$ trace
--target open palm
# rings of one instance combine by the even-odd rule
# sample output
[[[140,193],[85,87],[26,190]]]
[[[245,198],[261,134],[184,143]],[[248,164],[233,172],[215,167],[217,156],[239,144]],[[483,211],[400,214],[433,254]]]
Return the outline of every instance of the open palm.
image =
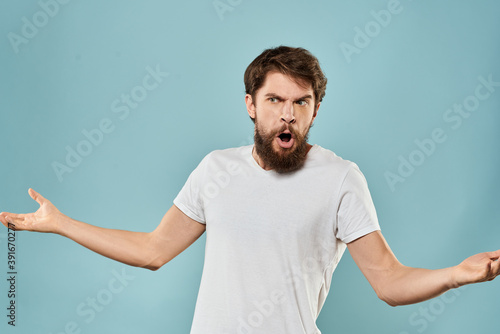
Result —
[[[474,255],[466,259],[458,266],[459,270],[456,278],[458,283],[462,285],[487,281],[490,281],[497,277],[500,273],[500,250],[493,252],[487,252]]]
[[[30,188],[28,192],[29,194],[40,206],[36,212],[24,214],[19,214],[4,212],[0,213],[0,220],[5,227],[9,227],[19,231],[23,230],[41,232],[56,232],[58,224],[62,215],[62,213],[48,200],[32,189]]]

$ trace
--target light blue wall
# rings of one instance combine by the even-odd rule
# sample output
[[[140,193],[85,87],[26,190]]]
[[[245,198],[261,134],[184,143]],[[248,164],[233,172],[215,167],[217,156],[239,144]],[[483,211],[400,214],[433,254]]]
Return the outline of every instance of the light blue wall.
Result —
[[[29,186],[40,192],[71,217],[100,226],[149,232],[157,225],[194,167],[208,151],[250,143],[253,127],[244,108],[243,72],[250,61],[265,48],[282,44],[305,47],[318,57],[329,80],[326,95],[310,139],[345,158],[357,162],[368,180],[385,237],[400,260],[407,265],[430,268],[452,266],[473,253],[499,248],[500,85],[499,1],[432,1],[428,0],[374,1],[302,1],[222,0],[214,2],[226,10],[218,13],[212,0],[170,1],[73,1],[55,6],[53,0],[0,3],[0,122],[1,126],[0,211],[29,212],[38,208],[26,193]],[[16,328],[7,325],[7,245],[5,229],[0,233],[0,332],[5,333],[73,333],[109,333],[189,333],[203,262],[204,237],[157,273],[130,267],[99,256],[59,236],[24,233],[17,234],[18,307]],[[334,275],[332,291],[318,321],[322,333],[381,333],[385,334],[444,333],[498,333],[499,282],[471,286],[423,304],[392,308],[379,301],[347,253]],[[67,148],[90,152],[58,177],[53,164],[66,165]],[[100,127],[108,132],[90,146],[85,146],[83,133]],[[419,165],[402,171],[392,187],[386,175],[396,178],[402,158]],[[97,296],[107,304],[93,316],[87,303]],[[141,101],[134,108],[126,107],[120,96],[133,93]],[[472,111],[464,118],[453,111],[454,104],[466,104]],[[166,73],[142,83],[149,70]],[[498,84],[488,91],[480,81],[490,78]],[[117,273],[130,277],[121,285],[114,280]],[[415,141],[426,141],[429,152],[423,153]]]

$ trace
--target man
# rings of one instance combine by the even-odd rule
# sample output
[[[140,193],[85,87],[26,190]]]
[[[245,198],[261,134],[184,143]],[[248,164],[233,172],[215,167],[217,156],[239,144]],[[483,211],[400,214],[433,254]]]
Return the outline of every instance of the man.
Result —
[[[421,302],[466,284],[492,280],[500,273],[500,251],[476,254],[455,267],[433,270],[406,267],[397,260],[381,233],[366,181],[356,165],[317,145],[310,145],[307,141],[309,130],[317,114],[326,89],[326,80],[316,58],[303,48],[282,47],[266,50],[249,65],[244,76],[246,91],[245,101],[248,113],[255,124],[255,145],[216,151],[208,154],[193,172],[156,229],[150,233],[105,229],[74,220],[59,212],[53,204],[30,188],[29,195],[41,205],[35,213],[25,214],[0,213],[0,221],[5,225],[11,224],[15,229],[55,233],[65,236],[98,253],[126,264],[156,270],[179,254],[203,234],[207,232],[205,262],[191,333],[195,334],[244,333],[320,333],[316,320],[329,291],[333,272],[347,246],[353,258],[380,298],[392,306]]]

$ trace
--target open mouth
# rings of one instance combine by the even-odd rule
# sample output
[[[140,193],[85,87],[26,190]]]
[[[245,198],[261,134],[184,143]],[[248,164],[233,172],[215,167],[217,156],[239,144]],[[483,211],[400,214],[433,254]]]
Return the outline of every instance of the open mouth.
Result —
[[[290,141],[292,137],[291,133],[282,133],[278,136],[280,139],[280,140],[286,143]]]
[[[283,132],[278,135],[277,137],[277,141],[278,145],[282,148],[287,149],[291,148],[294,144],[294,138],[292,134],[292,133],[288,132]]]

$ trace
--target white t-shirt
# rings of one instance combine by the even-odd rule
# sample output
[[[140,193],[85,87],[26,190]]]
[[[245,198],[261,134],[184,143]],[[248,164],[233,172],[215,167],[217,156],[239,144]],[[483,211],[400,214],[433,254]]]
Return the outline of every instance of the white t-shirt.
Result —
[[[317,145],[310,148],[304,167],[290,174],[282,174],[262,169],[252,156],[252,145],[215,151],[207,155],[192,173],[174,201],[175,205],[190,218],[206,225],[206,243],[204,268],[191,330],[191,334],[320,334],[315,322],[329,291],[333,272],[346,248],[346,244],[364,235],[380,229],[372,200],[364,177],[356,165]]]

